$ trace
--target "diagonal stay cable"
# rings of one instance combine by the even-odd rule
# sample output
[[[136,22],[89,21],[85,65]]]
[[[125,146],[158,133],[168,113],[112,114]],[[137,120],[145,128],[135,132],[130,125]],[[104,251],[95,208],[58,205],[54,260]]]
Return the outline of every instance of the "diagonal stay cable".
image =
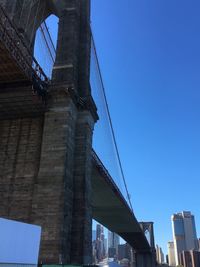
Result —
[[[128,201],[131,209],[133,213],[133,209],[132,204],[130,199],[130,195],[128,191],[127,182],[126,184],[125,176],[123,170],[121,161],[118,148],[116,139],[113,126],[111,117],[110,113],[107,99],[105,89],[101,72],[100,67],[99,61],[98,59],[97,52],[93,36],[92,31],[91,29],[91,39],[94,50],[95,58],[99,75],[100,80],[102,88],[104,98],[107,112],[110,126],[111,127],[111,131],[113,138],[114,144],[116,151],[117,157],[119,164],[120,169],[122,177],[126,192]]]
[[[50,42],[50,44],[53,49],[53,53],[56,54],[56,47],[55,46],[52,38],[48,27],[46,22],[44,20],[43,24],[45,29],[45,31],[47,34],[47,36]]]
[[[49,32],[45,22],[43,22],[43,25],[40,25],[40,30],[42,34],[42,36],[45,42],[45,44],[49,53],[51,59],[53,63],[55,62],[55,58],[53,54],[54,52],[55,54],[55,48]],[[53,53],[51,50],[50,46],[48,42],[47,38],[48,36],[49,41],[50,39],[50,44],[51,44],[53,48]],[[44,29],[43,27],[44,24]],[[46,35],[47,33],[47,36]]]

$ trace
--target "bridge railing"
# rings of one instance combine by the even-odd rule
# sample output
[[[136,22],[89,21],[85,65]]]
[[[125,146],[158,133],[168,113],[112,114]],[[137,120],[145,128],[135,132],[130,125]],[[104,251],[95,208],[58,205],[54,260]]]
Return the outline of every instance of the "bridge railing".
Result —
[[[124,205],[128,206],[127,207],[130,211],[132,214],[132,211],[130,207],[122,193],[119,188],[116,184],[114,180],[111,176],[108,171],[105,167],[104,165],[94,150],[92,148],[92,159],[95,165],[103,176],[108,180],[105,181],[109,182],[112,187],[120,198],[121,199],[123,199]]]
[[[23,35],[19,33],[16,27],[12,21],[9,18],[2,6],[0,4],[0,40],[6,48],[7,49],[9,53],[18,65],[28,79],[32,80],[33,76],[37,76],[37,79],[44,80],[48,80],[47,77],[32,54],[32,53],[26,43],[25,43]]]

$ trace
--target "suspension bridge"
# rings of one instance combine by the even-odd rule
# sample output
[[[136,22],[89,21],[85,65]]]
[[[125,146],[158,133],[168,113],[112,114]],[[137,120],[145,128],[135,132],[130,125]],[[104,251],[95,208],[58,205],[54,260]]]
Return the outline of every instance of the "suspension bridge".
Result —
[[[94,41],[89,23],[90,17],[90,0],[79,2],[75,1],[19,1],[15,0],[11,3],[5,0],[0,0],[0,14],[0,121],[1,135],[0,148],[1,153],[0,164],[0,197],[1,201],[0,216],[3,217],[41,225],[43,230],[40,257],[40,261],[47,263],[67,263],[86,264],[91,263],[91,218],[95,219],[112,231],[117,233],[132,246],[135,252],[137,267],[155,267],[153,232],[150,244],[146,239],[145,232],[149,227],[140,225],[134,214],[121,162],[108,105]],[[45,21],[53,13],[59,18],[58,35],[56,49],[48,25]],[[99,139],[103,136],[103,131],[107,132],[104,147],[98,145]],[[33,45],[41,57],[35,58]],[[92,146],[93,128],[94,132],[94,150]],[[97,121],[97,130],[93,127]]]

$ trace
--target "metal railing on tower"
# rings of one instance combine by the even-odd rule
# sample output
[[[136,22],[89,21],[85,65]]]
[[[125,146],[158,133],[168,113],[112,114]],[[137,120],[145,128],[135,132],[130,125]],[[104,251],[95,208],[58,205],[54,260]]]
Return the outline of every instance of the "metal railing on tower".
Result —
[[[20,81],[21,80],[31,80],[35,79],[43,81],[48,81],[47,77],[30,50],[23,39],[23,35],[19,33],[15,25],[9,18],[2,6],[0,4],[0,43],[1,55],[5,59],[0,61],[0,69],[1,73],[0,78],[0,83]],[[7,70],[9,65],[9,71]],[[5,75],[5,77],[2,76]]]

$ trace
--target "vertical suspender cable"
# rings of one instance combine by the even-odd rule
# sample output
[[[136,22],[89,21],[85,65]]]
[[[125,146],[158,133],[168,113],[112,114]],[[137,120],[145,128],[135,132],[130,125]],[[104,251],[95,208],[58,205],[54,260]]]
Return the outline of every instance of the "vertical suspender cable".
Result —
[[[127,196],[128,202],[133,213],[133,209],[132,204],[130,199],[130,195],[128,191],[128,188],[126,183],[125,176],[123,170],[121,161],[117,144],[116,140],[113,126],[109,109],[106,95],[103,80],[100,69],[100,65],[98,60],[96,48],[92,32],[91,30],[91,38],[92,44],[94,48],[95,57],[97,66],[100,79],[100,80],[102,87],[103,94],[105,102],[107,112],[112,134],[115,148],[116,149],[117,157],[119,164],[120,169],[122,177],[126,192]]]
[[[53,53],[56,54],[56,50],[55,46],[51,37],[51,35],[47,26],[46,22],[44,21],[43,25],[44,24],[45,31],[47,34],[47,36],[50,42],[51,46],[53,49]]]

